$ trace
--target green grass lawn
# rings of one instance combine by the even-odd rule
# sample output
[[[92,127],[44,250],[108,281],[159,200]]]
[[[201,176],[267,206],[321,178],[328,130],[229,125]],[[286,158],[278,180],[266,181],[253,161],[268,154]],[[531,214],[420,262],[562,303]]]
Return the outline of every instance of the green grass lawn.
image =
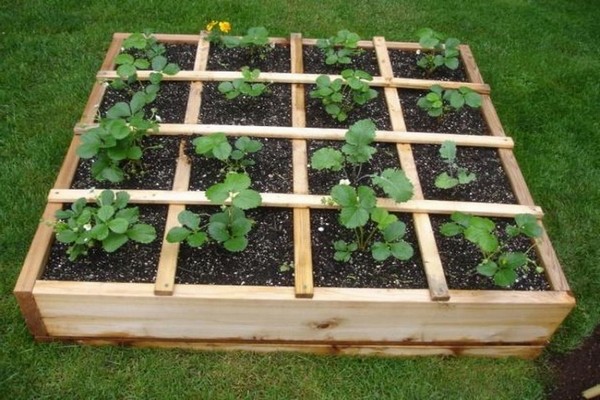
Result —
[[[417,28],[428,26],[469,43],[485,80],[492,88],[492,98],[507,132],[516,142],[515,153],[533,195],[546,214],[544,221],[579,304],[552,341],[548,351],[566,351],[578,345],[600,320],[600,254],[597,241],[600,225],[600,125],[600,47],[597,40],[600,29],[600,2],[551,0],[431,1],[358,1],[325,0],[319,1],[173,1],[135,0],[126,1],[18,0],[0,4],[0,191],[0,369],[0,398],[13,399],[117,398],[330,399],[542,399],[546,382],[550,382],[544,361],[438,358],[404,359],[312,356],[292,354],[211,353],[106,347],[102,348],[33,343],[11,293],[50,189],[72,136],[72,127],[79,118],[113,32],[140,31],[148,27],[163,33],[198,33],[210,19],[230,20],[237,34],[252,26],[265,25],[273,36],[287,36],[291,32],[302,32],[305,37],[326,37],[345,27],[367,39],[378,34],[395,41],[414,41]]]

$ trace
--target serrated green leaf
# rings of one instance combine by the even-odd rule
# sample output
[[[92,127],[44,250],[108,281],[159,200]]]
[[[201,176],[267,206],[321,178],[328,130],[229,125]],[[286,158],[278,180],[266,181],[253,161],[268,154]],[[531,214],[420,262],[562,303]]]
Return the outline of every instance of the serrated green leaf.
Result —
[[[457,58],[453,57],[449,58],[445,58],[444,61],[444,65],[448,68],[452,70],[453,70],[457,69],[459,65],[459,61]]]
[[[537,220],[533,215],[529,214],[520,214],[515,217],[515,221],[522,232],[527,236],[531,238],[540,237],[543,232],[541,226],[538,225]]]
[[[116,196],[113,205],[116,209],[123,209],[128,203],[130,199],[130,197],[128,193],[124,191],[116,192]]]
[[[390,244],[390,249],[393,256],[397,259],[404,261],[410,259],[414,255],[414,251],[411,245],[402,239],[401,241]]]
[[[371,247],[371,253],[373,258],[378,261],[383,261],[390,257],[391,255],[391,251],[389,245],[385,243],[379,242],[375,242]]]
[[[118,234],[111,231],[108,236],[102,241],[102,246],[105,252],[111,253],[117,250],[126,243],[128,239],[127,235],[123,234]]]
[[[481,95],[475,92],[470,92],[465,95],[465,100],[466,104],[473,108],[477,108],[481,107],[482,101]]]
[[[508,269],[500,269],[494,276],[494,283],[501,287],[507,287],[511,286],[515,282],[517,278],[517,274],[514,270]]]
[[[132,55],[125,53],[120,53],[115,59],[115,64],[119,65],[124,64],[133,64],[134,62],[134,58]]]
[[[201,220],[200,216],[188,210],[184,210],[178,214],[178,222],[187,227],[193,230],[199,230]]]
[[[457,175],[458,179],[458,183],[462,185],[468,184],[476,180],[476,175],[473,173],[469,173],[463,170],[460,170]]]
[[[208,231],[211,237],[218,242],[223,242],[227,240],[231,237],[226,223],[214,221],[211,221],[208,226]]]
[[[189,230],[183,227],[174,227],[167,232],[166,240],[170,243],[179,243],[185,240],[189,237],[192,232]]]
[[[130,108],[128,104],[124,102],[118,102],[107,111],[107,117],[111,119],[117,119],[131,116],[131,113]]]
[[[375,222],[379,230],[383,230],[391,224],[397,221],[397,217],[395,215],[391,214],[385,209],[377,207],[371,213],[371,220]]]
[[[351,229],[366,225],[369,219],[369,212],[364,208],[355,206],[341,208],[340,217],[340,223],[347,228]]]
[[[56,238],[59,242],[68,244],[76,241],[78,237],[77,233],[71,230],[66,230],[59,232],[56,234]]]
[[[261,204],[262,200],[261,195],[257,191],[249,189],[243,189],[238,192],[233,199],[232,204],[237,207],[243,210],[251,209],[257,207]]]
[[[476,269],[479,274],[489,277],[493,277],[496,273],[498,271],[498,267],[496,263],[492,261],[488,260],[485,260],[485,261],[479,264]]]
[[[331,192],[331,196],[334,202],[338,204],[343,207],[347,207],[354,206],[358,204],[358,199],[356,191],[354,188],[348,185],[337,185],[332,188]]]
[[[452,222],[448,223],[444,223],[440,228],[440,233],[443,235],[448,237],[455,236],[464,232],[464,227],[456,223]]]
[[[245,250],[248,244],[248,239],[245,237],[234,237],[224,242],[223,245],[225,249],[231,252],[239,252]]]
[[[167,65],[167,61],[166,57],[162,56],[157,56],[152,59],[152,69],[155,71],[162,71],[165,67]]]
[[[374,184],[379,186],[388,196],[397,202],[402,202],[410,200],[413,195],[413,185],[402,170],[388,168],[381,173],[381,175],[375,175],[371,177]]]
[[[113,206],[109,205],[103,205],[98,209],[97,214],[98,218],[102,221],[106,222],[107,221],[113,216],[115,212],[115,208]]]
[[[98,152],[100,147],[100,143],[82,143],[77,149],[76,154],[80,157],[86,159],[88,159],[94,157]]]
[[[174,75],[180,72],[180,67],[176,64],[172,63],[168,63],[163,69],[162,72],[167,75]]]
[[[443,172],[443,173],[437,176],[435,182],[434,181],[435,186],[441,189],[449,189],[454,187],[458,185],[459,184],[459,180],[450,176],[445,172]]]
[[[192,234],[187,237],[187,242],[190,247],[194,247],[195,248],[200,247],[207,241],[208,237],[208,235],[204,232],[200,231]]]
[[[390,242],[398,240],[405,236],[406,230],[406,226],[404,222],[400,221],[395,221],[387,226],[383,231],[383,237],[386,242]]]
[[[116,71],[119,77],[123,79],[127,79],[136,75],[136,67],[131,64],[123,64],[118,67]]]
[[[342,169],[344,160],[343,154],[338,150],[326,147],[318,150],[312,155],[311,160],[311,167],[317,170],[329,169],[333,171],[338,171]]]
[[[441,146],[439,150],[440,157],[452,163],[456,158],[456,143],[452,141],[444,141]]]
[[[109,229],[113,232],[121,234],[126,232],[129,225],[128,221],[122,218],[116,218],[107,222],[107,225]]]
[[[105,224],[98,224],[91,229],[90,234],[92,237],[99,241],[103,241],[108,236],[110,232],[109,227]]]
[[[507,268],[515,270],[527,264],[528,260],[527,255],[522,252],[508,252],[500,255],[498,259],[498,263],[501,269]]]
[[[136,224],[127,231],[127,235],[130,239],[140,243],[146,244],[152,242],[156,237],[156,231],[154,227],[148,224]]]

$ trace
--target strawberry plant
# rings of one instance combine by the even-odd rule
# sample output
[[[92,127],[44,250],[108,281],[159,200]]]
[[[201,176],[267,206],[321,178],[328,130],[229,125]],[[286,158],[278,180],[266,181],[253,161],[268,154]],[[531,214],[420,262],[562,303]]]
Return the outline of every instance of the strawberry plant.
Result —
[[[458,39],[454,38],[449,38],[445,39],[438,33],[429,28],[422,28],[416,33],[419,37],[419,42],[423,49],[422,51],[417,51],[417,54],[422,55],[417,61],[417,65],[426,70],[429,75],[438,68],[443,66],[449,69],[454,70],[458,68],[459,64],[459,52],[458,47],[460,43]]]
[[[440,156],[446,164],[448,170],[438,175],[435,181],[435,186],[441,189],[449,189],[459,185],[466,185],[476,180],[476,175],[461,167],[456,162],[456,143],[451,141],[445,141],[441,146],[439,152]]]
[[[461,87],[458,89],[444,89],[438,85],[432,85],[428,94],[418,100],[417,105],[432,117],[442,117],[447,113],[457,111],[466,105],[472,108],[480,108],[482,99],[480,95],[468,87]]]
[[[323,52],[326,58],[324,62],[328,65],[339,64],[350,64],[353,56],[362,53],[362,49],[358,48],[358,42],[361,38],[356,34],[344,29],[337,32],[337,34],[327,39],[318,39],[316,45]]]
[[[193,140],[196,153],[205,157],[216,159],[224,163],[223,171],[230,172],[243,172],[247,167],[255,164],[254,160],[248,157],[252,154],[261,150],[263,146],[260,141],[246,137],[240,137],[234,143],[234,147],[230,144],[225,134],[221,132],[199,137]]]
[[[235,79],[232,81],[226,81],[222,82],[218,85],[218,89],[227,99],[231,100],[239,96],[259,97],[268,90],[268,86],[262,83],[254,83],[260,75],[260,69],[255,69],[251,70],[246,66],[241,69],[242,77]]]

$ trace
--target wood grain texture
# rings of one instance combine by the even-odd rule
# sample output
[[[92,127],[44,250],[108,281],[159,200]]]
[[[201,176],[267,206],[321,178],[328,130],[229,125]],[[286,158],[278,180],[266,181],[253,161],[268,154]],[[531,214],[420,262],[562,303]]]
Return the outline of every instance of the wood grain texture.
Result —
[[[462,43],[459,47],[460,56],[466,71],[469,81],[475,83],[484,83],[484,82],[469,46]]]

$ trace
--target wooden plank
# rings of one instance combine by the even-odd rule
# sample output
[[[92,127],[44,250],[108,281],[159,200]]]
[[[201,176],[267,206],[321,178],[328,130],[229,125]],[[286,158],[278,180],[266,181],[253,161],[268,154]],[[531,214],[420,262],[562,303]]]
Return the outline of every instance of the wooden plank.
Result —
[[[456,89],[462,87],[468,87],[477,92],[483,94],[487,94],[491,91],[487,84],[479,84],[467,82],[460,82],[429,80],[406,78],[389,78],[373,77],[373,80],[369,82],[369,86],[380,87],[390,87],[412,89],[420,89],[425,90],[436,84],[445,88]],[[242,77],[241,72],[235,71],[181,71],[173,75],[165,75],[163,81],[230,81]],[[255,81],[258,82],[279,83],[314,84],[320,74],[281,73],[273,72],[263,72]],[[97,79],[102,80],[112,80],[118,77],[116,71],[106,70],[102,70],[97,73]],[[139,80],[148,80],[149,76],[152,71],[138,71],[137,76]],[[341,75],[328,75],[332,80],[341,77]]]
[[[47,260],[54,235],[52,227],[47,225],[46,222],[54,221],[55,212],[62,208],[62,204],[47,204],[37,229],[34,236],[13,292],[16,298],[25,321],[30,332],[34,335],[47,335],[47,331],[32,293],[37,279],[42,275],[44,266]]]
[[[497,136],[506,136],[503,128],[499,118],[489,95],[482,95],[482,100],[481,111],[486,122],[489,128],[492,135]]]
[[[186,34],[172,34],[154,33],[153,36],[159,41],[166,43],[197,43],[200,39],[200,35]],[[127,38],[133,33],[124,33],[120,32],[114,34],[113,37],[117,38],[122,40]]]
[[[179,135],[210,134],[216,132],[222,132],[229,136],[237,136],[241,135],[270,138],[318,140],[345,140],[346,129],[309,128],[293,127],[227,125],[185,124],[165,124],[160,124],[158,133],[162,135]],[[380,142],[416,144],[440,144],[447,140],[452,140],[459,146],[464,146],[498,148],[511,148],[515,145],[510,137],[437,133],[395,131],[376,131],[375,141]],[[97,124],[79,124],[74,130],[78,135],[97,126]]]
[[[445,214],[450,214],[454,211],[458,211],[482,216],[501,217],[513,217],[518,214],[528,213],[538,217],[544,216],[540,207],[527,205],[445,201],[437,200],[410,200],[399,204],[389,198],[379,198],[377,203],[379,207],[384,207],[391,211],[398,212]],[[138,204],[172,204],[205,205],[211,204],[202,191],[182,191],[178,192],[159,190],[127,190],[131,197],[130,202]],[[266,207],[336,209],[336,207],[323,204],[322,200],[325,195],[318,195],[283,193],[262,193],[262,205]],[[68,189],[51,189],[48,198],[49,203],[61,203],[72,202],[80,198],[86,198],[88,202],[93,202],[103,189],[99,188],[78,190]]]
[[[121,284],[39,281],[33,292],[50,336],[73,337],[133,337],[144,338],[270,341],[302,341],[350,344],[354,342],[380,344],[387,342],[422,344],[441,342],[480,345],[486,343],[544,343],[573,306],[572,297],[563,292],[528,293],[495,291],[471,292],[452,291],[449,302],[432,302],[426,290],[388,290],[316,288],[313,300],[295,299],[292,288],[195,285],[177,285],[173,296],[158,297],[153,294],[151,284]]]
[[[210,46],[210,42],[206,41],[206,34],[202,33],[199,39],[198,44],[195,61],[193,69],[195,71],[205,71],[207,66]]]
[[[538,221],[538,225],[542,226],[543,233],[535,248],[538,256],[545,269],[546,276],[550,283],[551,289],[558,291],[571,291],[568,282],[560,265],[560,262],[552,245],[549,237],[541,221]]]
[[[79,146],[81,142],[80,136],[74,135],[66,154],[62,165],[56,180],[54,184],[54,188],[66,189],[70,188],[79,160],[79,158],[76,153],[76,151]]]
[[[359,40],[357,44],[359,48],[373,48],[373,42],[369,40]],[[310,38],[304,38],[306,39],[302,39],[302,44],[306,46],[315,46],[317,43],[318,39]]]
[[[99,107],[106,90],[108,83],[102,82],[96,82],[93,87],[81,117],[80,120],[80,124],[92,124],[95,122],[98,112]],[[74,133],[78,133],[76,128]]]
[[[598,384],[582,392],[582,396],[586,399],[592,399],[597,397],[600,396],[600,384]]]
[[[459,47],[460,56],[466,71],[469,81],[475,83],[484,83],[484,82],[469,46],[462,43]]]
[[[431,299],[435,301],[446,301],[450,299],[449,291],[440,257],[435,240],[433,230],[429,216],[423,213],[414,213],[413,217],[416,234],[419,239],[418,242],[429,288]]]
[[[314,294],[310,215],[310,210],[306,208],[294,208],[293,213],[294,247],[294,264],[295,296],[299,298],[312,298]],[[306,139],[293,139],[292,143],[293,167],[293,192],[297,194],[308,194],[307,148]],[[292,84],[292,127],[304,128],[306,123],[304,93],[304,86],[299,84]],[[302,35],[297,33],[292,33],[290,39],[291,71],[297,73],[303,73]]]
[[[116,57],[120,52],[124,38],[119,36],[115,34],[103,61],[101,65],[101,70],[111,70],[115,68],[115,63],[114,61]]]
[[[162,245],[158,266],[154,293],[157,295],[172,295],[174,289],[178,255],[180,243],[170,243],[165,239],[170,229],[179,225],[178,218],[179,213],[185,210],[185,206],[173,204],[169,206]],[[179,155],[173,185],[173,191],[184,191],[188,190],[191,171],[191,164],[188,158],[185,154],[185,141],[181,141],[179,151]]]
[[[512,190],[520,204],[530,205],[534,205],[535,203],[526,183],[513,152],[508,149],[499,149],[498,152],[503,168],[508,178]]]

